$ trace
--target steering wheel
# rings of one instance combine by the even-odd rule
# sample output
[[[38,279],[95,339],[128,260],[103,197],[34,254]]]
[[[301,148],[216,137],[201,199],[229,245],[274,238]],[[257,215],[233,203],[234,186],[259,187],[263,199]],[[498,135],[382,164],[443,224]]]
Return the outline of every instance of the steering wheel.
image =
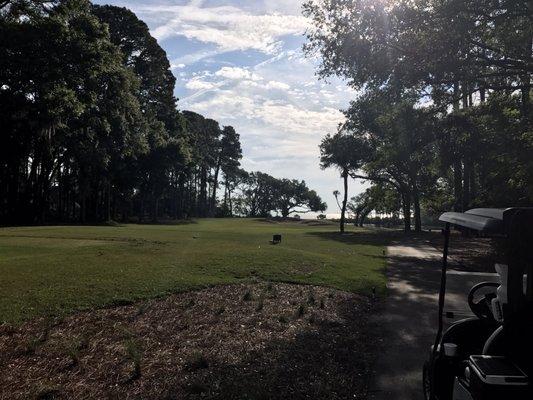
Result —
[[[468,303],[471,310],[479,319],[494,319],[491,303],[492,299],[496,298],[496,293],[486,293],[484,296],[477,300],[475,300],[476,296],[476,292],[483,288],[488,287],[498,288],[501,284],[494,282],[482,282],[472,287],[468,295]]]

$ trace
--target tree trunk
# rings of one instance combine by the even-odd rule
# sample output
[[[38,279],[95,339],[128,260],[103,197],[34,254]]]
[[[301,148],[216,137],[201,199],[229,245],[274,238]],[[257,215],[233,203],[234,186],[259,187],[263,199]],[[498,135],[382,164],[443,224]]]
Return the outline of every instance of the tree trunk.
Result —
[[[106,190],[105,203],[106,201],[105,210],[105,221],[111,221],[111,182],[108,181],[106,186]]]
[[[218,179],[220,168],[220,163],[218,163],[216,167],[215,172],[213,179],[213,185],[211,198],[210,205],[210,212],[212,218],[215,215],[216,211],[216,195],[218,187]]]
[[[476,167],[473,163],[470,169],[470,180],[469,178],[470,184],[470,203],[471,205],[476,203],[477,192],[478,188],[476,178],[477,180],[476,173]]]
[[[420,199],[420,195],[419,190],[416,184],[417,183],[413,184],[412,192],[413,198],[414,213],[415,225],[415,232],[422,232],[421,219]]]
[[[343,233],[345,232],[345,216],[348,197],[348,172],[347,168],[344,168],[342,174],[343,181],[344,185],[344,190],[342,206],[341,212],[340,227],[340,232]]]
[[[204,166],[201,167],[200,185],[200,189],[199,210],[199,216],[204,217],[207,215],[206,209],[207,207],[207,168]]]
[[[454,161],[454,168],[453,166],[454,174],[454,211],[458,212],[462,211],[462,174],[463,176],[462,169],[462,165],[461,161],[456,154],[456,158]]]
[[[470,204],[471,200],[471,191],[470,193],[471,184],[470,180],[471,176],[472,162],[468,157],[465,160],[463,174],[463,180],[462,203],[462,209],[463,211],[467,210]]]
[[[370,209],[367,209],[363,211],[360,217],[359,223],[359,227],[363,227],[364,226],[364,222],[369,213],[373,210]]]
[[[410,193],[404,193],[401,193],[402,201],[403,218],[404,222],[404,231],[406,232],[410,232],[411,230],[411,197]]]
[[[86,193],[84,189],[82,189],[81,196],[80,215],[80,222],[83,224],[85,224],[86,220],[87,202],[86,197],[87,197]]]
[[[139,222],[142,223],[144,219],[145,207],[144,208],[145,202],[144,193],[141,197],[140,203],[139,216]]]
[[[524,87],[521,91],[522,118],[523,123],[527,126],[530,118],[531,97],[530,99],[531,91],[531,78],[529,74],[526,74],[521,77],[521,82]],[[531,57],[533,42],[533,35],[530,35],[527,39],[525,49],[525,51],[528,57]],[[530,1],[528,5],[529,7],[533,7],[533,1]],[[529,11],[532,12],[531,8]]]
[[[228,197],[229,209],[229,213],[230,217],[233,217],[233,208],[232,197],[232,193],[231,189],[228,189]]]
[[[156,223],[157,221],[158,223],[159,204],[159,197],[155,195],[153,196],[152,209],[152,222]]]

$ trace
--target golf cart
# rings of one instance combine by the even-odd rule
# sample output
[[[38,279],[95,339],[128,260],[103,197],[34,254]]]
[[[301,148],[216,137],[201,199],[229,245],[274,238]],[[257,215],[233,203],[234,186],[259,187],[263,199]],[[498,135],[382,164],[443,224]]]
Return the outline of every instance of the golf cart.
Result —
[[[444,246],[439,297],[438,331],[423,372],[423,387],[426,400],[508,400],[533,399],[533,337],[533,208],[510,208],[506,209],[473,209],[464,213],[446,212],[438,219],[445,223],[444,236]],[[481,282],[472,287],[468,296],[468,304],[474,316],[454,323],[444,331],[443,322],[446,287],[446,275],[451,226],[466,234],[495,238],[497,253],[495,269],[499,276],[499,282]]]

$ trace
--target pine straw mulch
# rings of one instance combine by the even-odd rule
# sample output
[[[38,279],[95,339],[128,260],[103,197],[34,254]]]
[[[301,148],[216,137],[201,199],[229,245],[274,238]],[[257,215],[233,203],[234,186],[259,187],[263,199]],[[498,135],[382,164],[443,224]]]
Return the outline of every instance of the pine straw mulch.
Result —
[[[474,272],[495,272],[494,265],[497,260],[496,244],[494,239],[488,238],[466,237],[457,232],[453,232],[450,238],[449,257],[450,267],[458,270]],[[442,251],[444,243],[443,235],[435,235],[430,240],[431,244],[440,251]]]
[[[35,320],[18,327],[0,326],[0,399],[304,399],[365,399],[372,351],[372,340],[368,331],[368,319],[373,303],[365,297],[321,287],[285,284],[256,283],[222,286],[127,305],[78,313],[60,320]]]

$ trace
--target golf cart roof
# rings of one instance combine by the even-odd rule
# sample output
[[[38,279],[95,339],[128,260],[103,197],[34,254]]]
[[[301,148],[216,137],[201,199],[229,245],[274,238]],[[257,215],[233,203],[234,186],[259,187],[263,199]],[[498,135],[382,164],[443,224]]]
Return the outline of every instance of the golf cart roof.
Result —
[[[512,212],[519,209],[517,208],[478,208],[469,210],[464,213],[456,212],[446,212],[440,216],[439,220],[457,226],[468,228],[482,233],[493,234],[505,234],[505,215],[514,213]]]

